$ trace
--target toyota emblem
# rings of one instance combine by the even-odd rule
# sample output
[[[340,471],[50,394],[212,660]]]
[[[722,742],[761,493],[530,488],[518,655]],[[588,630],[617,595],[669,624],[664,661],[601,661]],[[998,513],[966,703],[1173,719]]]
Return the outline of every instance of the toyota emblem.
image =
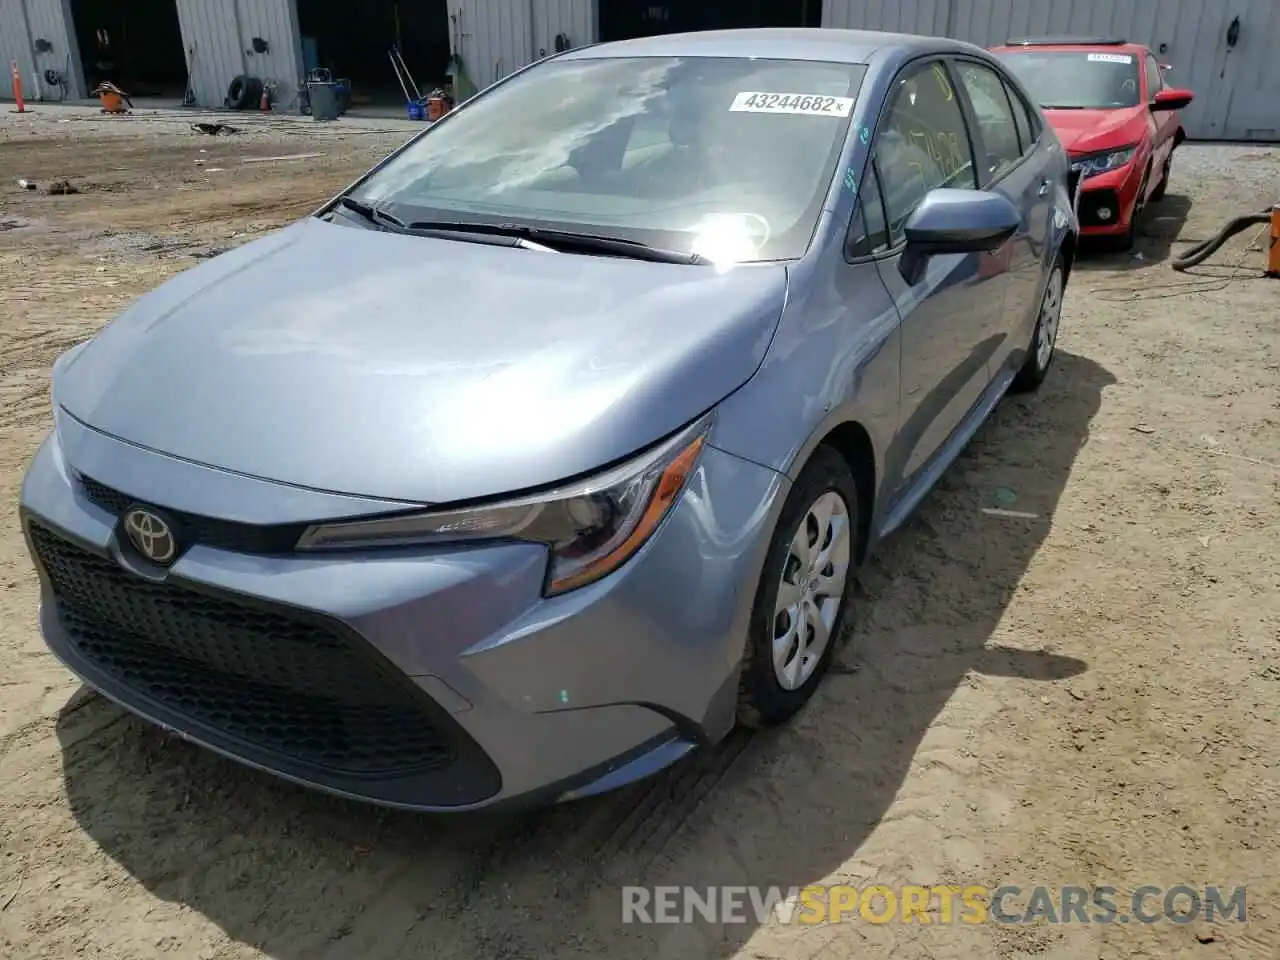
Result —
[[[140,507],[135,507],[128,510],[124,516],[123,524],[126,535],[135,548],[148,560],[161,565],[168,564],[175,558],[177,551],[177,542],[173,531],[167,522],[150,510]]]

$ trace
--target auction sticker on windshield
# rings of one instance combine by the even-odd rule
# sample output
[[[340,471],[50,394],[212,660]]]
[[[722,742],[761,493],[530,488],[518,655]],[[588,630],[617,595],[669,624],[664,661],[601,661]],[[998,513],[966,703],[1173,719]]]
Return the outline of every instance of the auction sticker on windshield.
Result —
[[[729,109],[733,112],[749,112],[794,114],[845,117],[850,115],[854,102],[854,98],[786,93],[757,92],[747,91],[736,95]]]
[[[1132,56],[1121,54],[1095,53],[1089,53],[1087,57],[1088,61],[1125,64],[1131,64],[1133,60]]]

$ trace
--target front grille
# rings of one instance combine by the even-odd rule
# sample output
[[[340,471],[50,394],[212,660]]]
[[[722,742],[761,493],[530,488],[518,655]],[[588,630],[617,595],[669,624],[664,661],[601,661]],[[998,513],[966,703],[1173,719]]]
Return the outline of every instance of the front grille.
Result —
[[[183,546],[189,546],[197,543],[230,551],[254,554],[280,554],[292,551],[306,528],[307,524],[257,525],[234,522],[168,509],[162,504],[148,504],[164,510],[177,527],[175,532]],[[139,502],[137,499],[81,474],[79,478],[83,490],[90,501],[117,518],[130,506]]]
[[[48,577],[68,640],[78,655],[127,688],[226,737],[297,763],[350,776],[382,776],[445,768],[456,760],[452,742],[412,684],[395,680],[333,625],[266,610],[176,585],[145,580],[31,522],[28,529],[35,552]]]

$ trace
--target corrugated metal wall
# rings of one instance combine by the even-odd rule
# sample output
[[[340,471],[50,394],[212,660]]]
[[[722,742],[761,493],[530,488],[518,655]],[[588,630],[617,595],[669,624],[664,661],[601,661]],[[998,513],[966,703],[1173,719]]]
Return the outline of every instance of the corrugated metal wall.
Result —
[[[232,79],[239,74],[247,74],[277,84],[275,109],[290,110],[296,103],[297,86],[303,72],[295,0],[176,0],[181,30],[195,98],[199,106],[221,107]],[[252,50],[252,39],[259,36],[269,43],[269,51],[260,55]]]
[[[1163,62],[1172,65],[1171,81],[1192,88],[1197,98],[1183,114],[1184,125],[1191,137],[1266,135],[1266,127],[1280,127],[1280,118],[1244,119],[1233,125],[1229,119],[1233,99],[1238,99],[1237,112],[1252,104],[1244,102],[1255,89],[1267,90],[1272,112],[1280,114],[1280,70],[1273,52],[1280,41],[1280,0],[1242,0],[1233,7],[1224,0],[824,0],[823,25],[829,27],[888,30],[954,37],[987,47],[1020,35],[1061,34],[1119,36],[1151,46]],[[1249,26],[1232,63],[1225,42],[1228,24],[1238,13]]]
[[[596,42],[596,0],[449,0],[449,14],[455,26],[451,39],[471,80],[478,88],[482,88],[526,65],[545,50],[547,54],[553,53],[555,35],[565,33],[574,47]]]
[[[176,0],[196,101],[205,106],[221,106],[231,80],[242,72],[280,83],[279,109],[290,109],[296,101],[296,84],[303,72],[295,0]],[[472,82],[482,88],[531,62],[535,57],[555,52],[555,36],[564,32],[575,48],[596,41],[596,0],[449,0],[451,43],[456,45]],[[263,56],[251,52],[251,39],[258,35],[271,42],[271,51]],[[0,0],[1,5],[21,0]]]
[[[942,36],[949,35],[948,17],[951,7],[950,0],[823,0],[822,26],[843,29],[871,29]],[[1025,0],[1026,6],[1034,5],[1035,0]]]
[[[69,98],[78,99],[85,95],[79,53],[71,20],[69,0],[0,0],[0,54],[3,58],[3,80],[0,85],[4,97],[11,98],[10,63],[17,59],[22,75],[24,98],[35,102],[42,96],[53,99],[61,96],[59,91],[45,83],[43,75],[46,70],[52,69],[64,74],[67,79]],[[47,40],[53,48],[47,52],[37,53],[36,40]]]
[[[1280,58],[1276,52],[1280,47],[1280,3],[1275,0],[1248,0],[1202,23],[1194,35],[1187,31],[1188,42],[1203,43],[1192,60],[1192,69],[1170,80],[1210,92],[1201,103],[1194,103],[1187,113],[1204,136],[1234,139],[1280,141]],[[1238,43],[1232,48],[1224,41],[1232,23],[1226,18],[1240,18]],[[1177,52],[1176,64],[1187,58],[1182,37],[1175,37],[1169,56]],[[1216,19],[1220,40],[1214,43],[1211,38]],[[1200,51],[1213,50],[1213,57],[1200,56]],[[1206,79],[1212,86],[1202,87]]]
[[[460,56],[467,74],[476,87],[482,89],[530,61],[533,47],[530,0],[449,0],[449,13],[455,28],[451,42],[456,44],[455,54]]]
[[[597,27],[596,3],[592,0],[533,0],[533,43],[539,57],[555,53],[555,37],[562,33],[568,37],[570,45],[574,47],[595,43]]]

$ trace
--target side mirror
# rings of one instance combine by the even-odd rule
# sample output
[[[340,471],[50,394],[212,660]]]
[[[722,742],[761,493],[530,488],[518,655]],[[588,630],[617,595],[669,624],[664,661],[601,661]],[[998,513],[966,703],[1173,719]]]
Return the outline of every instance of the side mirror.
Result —
[[[1150,105],[1150,109],[1154,112],[1164,112],[1181,110],[1191,104],[1195,95],[1189,90],[1172,88],[1159,91],[1155,95]]]
[[[997,192],[964,189],[940,188],[929,192],[908,220],[904,229],[906,244],[899,263],[900,272],[907,283],[915,286],[923,277],[929,258],[945,254],[961,254],[992,251],[999,247],[1015,233],[1022,223],[1021,211],[1009,200]]]

